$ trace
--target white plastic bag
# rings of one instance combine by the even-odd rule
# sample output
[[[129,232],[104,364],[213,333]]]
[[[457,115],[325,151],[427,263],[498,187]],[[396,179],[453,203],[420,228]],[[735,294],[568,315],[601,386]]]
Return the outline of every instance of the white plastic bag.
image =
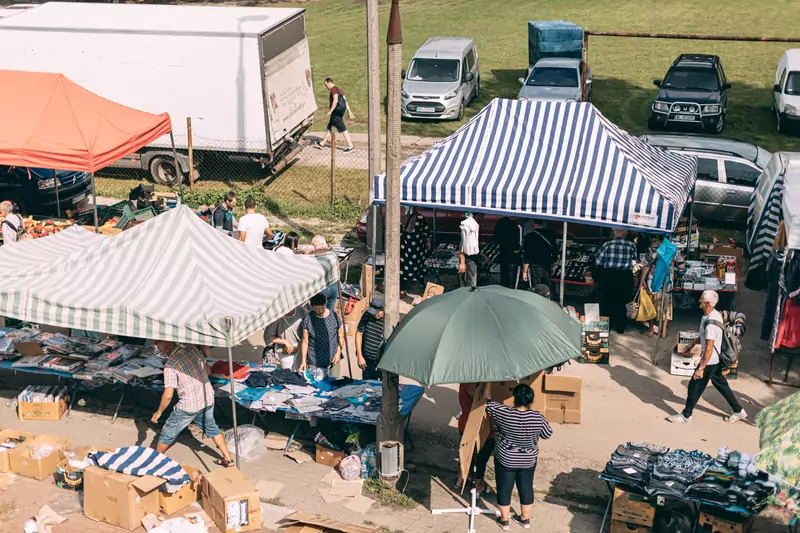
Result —
[[[356,455],[349,455],[342,460],[338,466],[342,478],[347,481],[354,481],[361,478],[361,458]]]
[[[248,462],[252,462],[257,460],[263,456],[268,450],[265,439],[265,434],[263,430],[253,425],[244,425],[238,427],[238,438],[239,456],[241,460]],[[231,454],[236,455],[236,445],[234,441],[234,430],[230,429],[224,433],[225,440]]]

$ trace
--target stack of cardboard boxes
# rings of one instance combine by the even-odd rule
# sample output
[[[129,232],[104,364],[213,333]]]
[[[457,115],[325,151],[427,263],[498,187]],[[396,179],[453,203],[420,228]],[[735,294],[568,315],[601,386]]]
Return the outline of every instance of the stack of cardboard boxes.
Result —
[[[646,496],[627,491],[615,486],[613,498],[612,511],[611,533],[650,533],[655,519],[656,507],[650,502]]]
[[[699,338],[699,333],[695,331],[680,331],[677,336],[675,348],[671,356],[670,369],[670,374],[680,376],[690,376],[694,373],[700,362],[701,358],[701,348],[700,344],[696,344],[692,347],[693,341]],[[688,355],[683,355],[690,346],[692,346]]]
[[[579,362],[584,363],[609,364],[609,318],[601,316],[599,321],[587,322],[585,315],[580,315],[581,331],[581,355]]]

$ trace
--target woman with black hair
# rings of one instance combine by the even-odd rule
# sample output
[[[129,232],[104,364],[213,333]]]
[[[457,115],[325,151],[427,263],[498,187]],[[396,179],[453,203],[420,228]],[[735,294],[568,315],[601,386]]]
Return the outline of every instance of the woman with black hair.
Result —
[[[497,502],[501,514],[497,521],[503,531],[510,530],[510,518],[526,529],[530,529],[530,515],[533,502],[533,482],[538,456],[538,440],[551,438],[552,430],[544,415],[532,409],[535,394],[528,384],[519,384],[513,390],[514,408],[489,400],[486,405],[486,412],[493,420],[495,431],[495,472],[497,488]],[[521,506],[520,512],[509,517],[511,496],[515,484],[517,489]]]
[[[295,255],[297,249],[299,244],[299,235],[294,232],[288,232],[285,237],[282,245],[278,247],[275,251],[282,254],[291,256]]]

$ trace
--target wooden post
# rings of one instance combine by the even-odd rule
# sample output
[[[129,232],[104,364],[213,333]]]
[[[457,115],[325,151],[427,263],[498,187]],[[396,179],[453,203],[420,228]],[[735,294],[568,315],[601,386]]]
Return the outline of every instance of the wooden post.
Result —
[[[587,101],[587,72],[588,54],[589,34],[585,31],[583,37],[582,62],[583,63],[582,68],[582,101],[585,102]]]
[[[336,131],[333,127],[331,130],[331,154],[330,177],[330,207],[333,208],[334,206],[335,190],[335,170],[336,162],[335,164],[336,144]]]
[[[187,127],[188,149],[189,169],[189,173],[190,191],[194,192],[194,178],[193,149],[192,130],[191,117],[187,117]]]

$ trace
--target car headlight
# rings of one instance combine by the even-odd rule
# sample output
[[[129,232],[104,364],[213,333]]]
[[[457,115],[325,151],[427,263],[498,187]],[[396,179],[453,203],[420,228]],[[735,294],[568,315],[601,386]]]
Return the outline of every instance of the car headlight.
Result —
[[[38,185],[38,189],[41,190],[45,189],[54,188],[55,186],[55,179],[53,178],[48,178],[50,179],[39,180]]]
[[[789,115],[796,116],[800,116],[800,108],[787,104],[784,109],[784,112]]]
[[[712,114],[721,112],[720,111],[720,106],[718,105],[704,105],[702,108],[703,113],[708,113]]]
[[[410,97],[410,95],[406,92],[403,90],[401,90],[401,94],[402,98],[407,99],[411,98]]]
[[[653,110],[661,112],[669,112],[670,108],[670,104],[663,102],[659,102],[657,101],[653,103]]]
[[[529,99],[526,97],[522,96],[518,98],[518,100],[522,101],[526,101]]]
[[[566,99],[565,102],[576,102],[576,99],[570,98],[571,99]]]
[[[449,100],[454,98],[457,96],[457,92],[456,91],[452,91],[444,96],[444,100]]]

